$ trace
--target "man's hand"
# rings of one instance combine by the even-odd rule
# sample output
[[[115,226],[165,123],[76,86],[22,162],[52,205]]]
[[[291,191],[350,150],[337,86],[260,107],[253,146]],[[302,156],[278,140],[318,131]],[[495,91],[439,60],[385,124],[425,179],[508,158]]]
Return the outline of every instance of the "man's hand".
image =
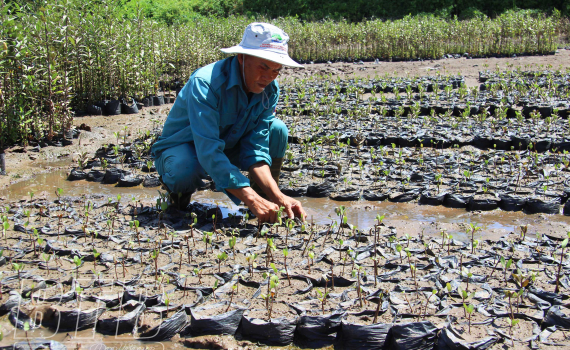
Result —
[[[284,212],[289,218],[299,217],[303,222],[305,220],[306,214],[300,202],[290,197],[283,195],[277,197],[273,202],[265,199],[260,196],[250,187],[244,187],[246,188],[234,189],[227,189],[225,190],[233,194],[244,202],[244,203],[261,222],[266,222],[273,223],[277,221],[277,213],[281,207],[285,207]]]
[[[268,222],[273,223],[277,221],[277,213],[281,207],[284,207],[284,213],[291,219],[298,217],[304,222],[306,215],[300,202],[290,197],[283,194],[278,187],[272,176],[268,165],[262,162],[256,164],[249,169],[250,173],[259,186],[268,196],[269,200],[267,200],[258,195],[251,187],[246,187],[238,189],[225,189],[228,191],[244,202],[244,203],[256,216],[260,222]]]
[[[281,207],[285,207],[284,212],[290,219],[297,217],[301,219],[301,221],[305,221],[306,214],[300,202],[286,195],[282,195],[281,197],[276,200],[276,204]]]
[[[266,222],[273,223],[277,221],[277,213],[280,207],[276,204],[263,198],[256,193],[251,187],[243,187],[245,188],[233,189],[227,189],[225,190],[231,193],[244,202],[244,203],[252,212],[256,216],[260,222]]]
[[[280,209],[278,205],[267,200],[263,198],[256,194],[256,198],[248,205],[247,205],[254,215],[258,218],[259,222],[266,222],[273,223],[277,221],[277,213]]]

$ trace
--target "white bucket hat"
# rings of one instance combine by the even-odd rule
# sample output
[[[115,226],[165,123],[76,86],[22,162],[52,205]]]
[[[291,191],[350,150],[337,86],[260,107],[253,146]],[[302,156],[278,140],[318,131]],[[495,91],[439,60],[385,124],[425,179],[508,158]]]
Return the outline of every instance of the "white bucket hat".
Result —
[[[279,28],[273,25],[266,23],[259,23],[255,22],[248,25],[244,32],[242,40],[239,45],[221,49],[222,52],[229,54],[245,54],[262,58],[280,64],[288,66],[301,68],[304,67],[291,59],[288,54],[288,44],[289,36]]]

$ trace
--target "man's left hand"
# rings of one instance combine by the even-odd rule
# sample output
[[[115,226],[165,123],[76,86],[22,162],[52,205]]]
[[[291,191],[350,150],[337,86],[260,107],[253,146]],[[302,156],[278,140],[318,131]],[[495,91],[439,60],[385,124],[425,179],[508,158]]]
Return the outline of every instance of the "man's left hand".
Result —
[[[290,219],[294,219],[296,217],[300,218],[300,219],[305,222],[306,214],[300,202],[286,195],[279,196],[281,197],[274,202],[281,207],[285,207],[284,212]]]

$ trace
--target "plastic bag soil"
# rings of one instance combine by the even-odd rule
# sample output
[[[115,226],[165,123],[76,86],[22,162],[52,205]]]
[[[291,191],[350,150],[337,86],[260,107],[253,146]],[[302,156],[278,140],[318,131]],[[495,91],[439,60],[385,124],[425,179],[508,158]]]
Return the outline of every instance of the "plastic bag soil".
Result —
[[[104,334],[118,335],[120,334],[132,332],[134,328],[137,324],[140,316],[144,311],[147,307],[141,303],[133,310],[126,314],[122,316],[105,319],[100,319],[97,324],[97,331]]]
[[[433,193],[429,191],[423,191],[420,196],[419,203],[425,205],[431,205],[435,206],[442,205],[444,200],[447,193],[445,192],[437,193]]]
[[[307,196],[309,197],[320,198],[329,197],[331,193],[335,190],[335,188],[334,184],[328,181],[323,182],[316,185],[309,185],[307,189]]]
[[[467,207],[470,200],[471,196],[469,196],[453,193],[448,193],[445,197],[443,204],[445,207],[454,208],[465,208]]]
[[[10,291],[9,293],[9,297],[8,299],[4,304],[0,305],[0,316],[4,315],[9,312],[13,308],[19,306],[22,301],[22,297],[21,296],[17,291]]]
[[[549,214],[559,214],[561,202],[560,197],[553,198],[544,200],[540,198],[528,198],[525,206],[523,210],[527,213],[532,214],[542,213]]]
[[[241,330],[241,335],[246,339],[268,345],[277,346],[284,346],[293,343],[297,320],[298,319],[291,320],[284,317],[271,319],[271,321],[266,321],[255,318],[249,318],[247,316],[242,317]]]
[[[19,329],[24,330],[25,328],[25,323],[27,322],[29,326],[29,329],[33,329],[38,327],[35,323],[26,313],[21,310],[20,310],[19,306],[16,306],[11,309],[8,317],[11,324],[15,327]]]
[[[143,333],[139,336],[138,340],[147,341],[161,341],[170,339],[184,328],[187,324],[188,318],[184,309],[183,309],[164,321],[159,325]]]
[[[519,211],[523,209],[526,204],[526,198],[517,196],[507,195],[500,195],[501,202],[500,200],[499,206],[502,210],[507,211]]]
[[[438,330],[430,321],[425,321],[421,322],[417,322],[405,324],[399,324],[393,325],[386,339],[386,348],[393,350],[432,350],[435,344]]]
[[[362,196],[365,200],[372,201],[383,201],[387,199],[389,194],[385,193],[376,192],[369,190],[364,190],[362,194]]]
[[[480,340],[472,342],[468,342],[460,338],[449,329],[445,328],[440,333],[438,338],[437,347],[438,350],[484,350],[489,348],[496,343],[499,339],[499,337],[491,336],[486,337]]]
[[[500,199],[496,198],[486,198],[478,196],[472,196],[468,204],[468,209],[473,211],[475,210],[488,211],[493,210],[498,208],[499,206]]]
[[[330,315],[316,316],[301,316],[298,321],[294,341],[295,345],[304,348],[319,348],[332,345],[336,337],[336,333],[340,330],[342,318],[344,317],[345,313],[334,313]]]
[[[547,313],[543,321],[542,325],[543,327],[556,326],[565,329],[570,329],[570,317],[562,312],[560,305],[555,305],[550,308]]]
[[[364,349],[384,349],[387,336],[392,326],[393,325],[381,323],[370,325],[364,325],[354,324],[343,321],[341,324],[341,328],[337,335],[334,345],[334,348],[339,350]]]
[[[48,309],[42,320],[42,324],[48,328],[55,329],[59,332],[66,331],[73,331],[87,329],[93,327],[96,323],[99,317],[105,312],[106,308],[97,308],[83,311],[78,309],[70,310],[60,310],[53,306]]]
[[[241,309],[230,311],[219,315],[198,317],[195,314],[194,310],[190,310],[191,321],[187,331],[193,336],[210,335],[221,335],[225,334],[230,335],[234,335],[241,321],[245,310]]]

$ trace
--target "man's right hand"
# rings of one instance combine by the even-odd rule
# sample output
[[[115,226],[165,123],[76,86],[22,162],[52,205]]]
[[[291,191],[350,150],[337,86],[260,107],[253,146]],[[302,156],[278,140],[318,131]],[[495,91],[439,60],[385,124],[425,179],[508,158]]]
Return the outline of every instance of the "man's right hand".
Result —
[[[244,202],[244,203],[252,212],[256,216],[260,222],[264,222],[275,223],[277,220],[277,213],[279,210],[279,206],[276,204],[259,196],[251,187],[245,187],[238,189],[225,189],[229,192]]]
[[[274,223],[278,220],[277,217],[277,212],[280,210],[278,205],[263,198],[258,195],[257,194],[257,198],[253,200],[251,204],[247,206],[252,212],[256,216],[260,222],[265,222]]]

